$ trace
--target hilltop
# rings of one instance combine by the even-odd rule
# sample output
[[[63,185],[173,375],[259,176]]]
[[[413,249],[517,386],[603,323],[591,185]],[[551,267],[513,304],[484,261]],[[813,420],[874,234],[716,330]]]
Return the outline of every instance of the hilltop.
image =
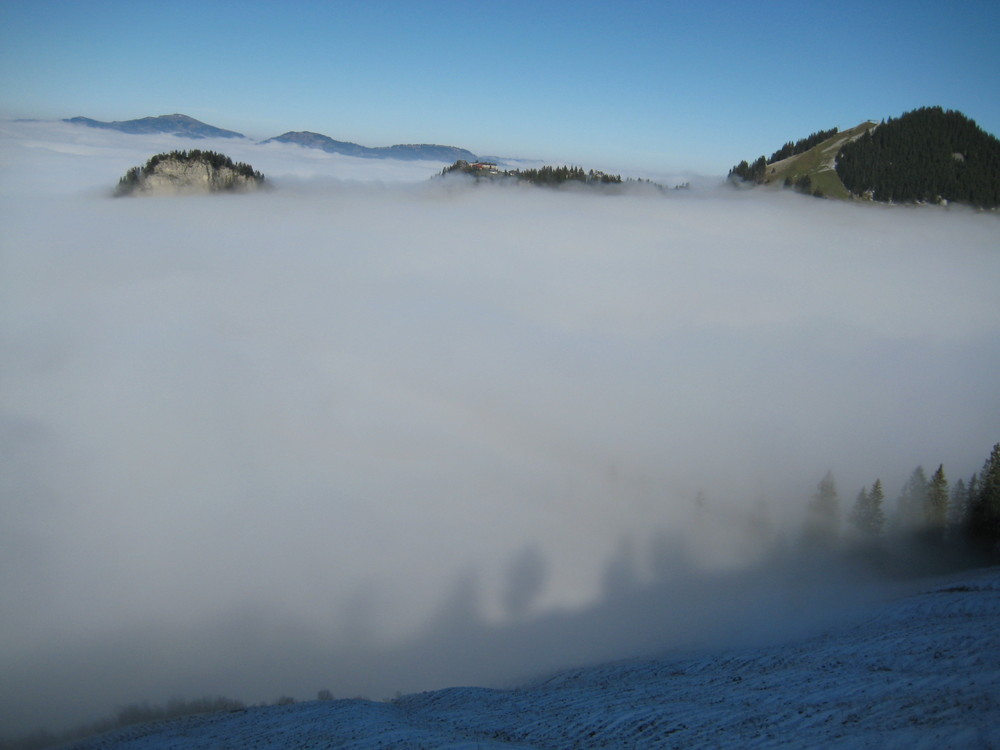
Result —
[[[291,131],[261,142],[264,144],[273,142],[294,144],[327,152],[367,158],[386,158],[406,160],[452,161],[460,159],[475,160],[477,156],[468,150],[456,147],[436,144],[401,144],[384,147],[367,147],[351,142],[339,141],[322,134],[306,131]]]
[[[761,156],[752,163],[743,161],[731,169],[728,179],[753,184],[780,184],[818,197],[849,198],[898,203],[939,203],[958,202],[981,208],[1000,207],[1000,140],[980,129],[975,122],[961,113],[928,106],[879,123],[867,121],[840,133],[837,128],[817,132],[795,143],[789,142],[769,157]]]
[[[263,140],[259,144],[276,143],[287,143],[334,153],[365,158],[392,159],[411,161],[421,160],[451,162],[461,159],[474,162],[478,157],[469,150],[453,146],[434,144],[399,144],[388,146],[370,147],[351,142],[336,140],[326,135],[309,131],[290,131],[281,135]],[[241,133],[212,126],[184,114],[172,114],[121,121],[106,122],[80,116],[64,119],[63,122],[95,128],[113,130],[129,134],[165,134],[194,139],[211,138],[246,138]]]
[[[207,193],[220,192],[245,192],[257,189],[264,183],[264,176],[247,164],[234,162],[227,156],[210,151],[190,150],[157,154],[149,159],[144,166],[131,168],[120,180],[116,192],[117,196]]]
[[[145,134],[160,133],[195,139],[210,138],[246,138],[241,133],[212,126],[183,114],[172,114],[121,121],[104,122],[80,116],[66,119],[64,122],[102,129],[108,129],[130,134]]]
[[[891,118],[841,149],[837,158],[837,174],[851,194],[879,201],[902,202],[958,202],[984,208],[1000,207],[1000,140],[980,129],[973,120],[958,112],[935,107],[915,110],[895,119]]]
[[[662,185],[654,183],[647,179],[623,178],[618,174],[609,174],[602,171],[592,169],[588,171],[579,166],[556,166],[546,165],[536,168],[501,170],[495,162],[489,161],[469,162],[460,158],[453,164],[443,169],[436,177],[446,177],[450,175],[467,175],[477,181],[514,181],[547,187],[557,187],[565,185],[579,185],[613,187],[625,185],[636,186],[640,185],[660,190],[664,189]],[[688,188],[690,184],[686,183],[675,187],[675,189]]]

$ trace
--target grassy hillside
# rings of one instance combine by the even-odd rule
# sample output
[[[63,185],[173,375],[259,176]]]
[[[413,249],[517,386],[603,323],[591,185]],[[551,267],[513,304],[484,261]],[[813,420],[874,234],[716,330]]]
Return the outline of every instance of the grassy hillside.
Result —
[[[836,198],[858,198],[880,202],[913,204],[928,203],[945,205],[955,202],[982,209],[1000,208],[1000,141],[960,112],[934,107],[924,107],[876,124],[870,120],[844,132],[819,131],[797,142],[788,142],[769,158],[761,156],[751,163],[743,160],[729,172],[731,181],[760,185],[777,183],[811,195]]]
[[[809,192],[825,197],[842,198],[849,198],[850,194],[837,175],[835,168],[835,160],[838,153],[845,143],[862,135],[877,124],[871,121],[867,121],[850,129],[838,133],[802,153],[767,165],[763,181],[764,184],[792,185],[801,184],[802,179],[808,176]]]

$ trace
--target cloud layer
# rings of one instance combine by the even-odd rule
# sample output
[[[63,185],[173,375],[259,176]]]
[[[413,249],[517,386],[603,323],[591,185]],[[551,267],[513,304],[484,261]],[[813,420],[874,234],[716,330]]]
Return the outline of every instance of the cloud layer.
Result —
[[[316,690],[316,655],[328,647],[342,654],[404,642],[452,607],[473,606],[491,624],[589,606],[607,593],[601,582],[630,542],[642,549],[657,530],[694,549],[697,565],[728,566],[746,550],[717,530],[694,536],[699,490],[719,513],[747,514],[764,500],[776,524],[795,528],[801,507],[826,469],[832,469],[845,499],[881,476],[891,498],[914,465],[943,463],[954,479],[972,473],[1000,434],[1000,315],[997,217],[964,211],[847,205],[786,194],[712,190],[616,196],[424,181],[442,165],[349,160],[282,146],[208,144],[273,176],[279,189],[258,195],[165,199],[109,199],[119,175],[158,150],[193,146],[172,138],[145,139],[44,123],[6,123],[1,131],[0,432],[5,459],[0,536],[0,596],[5,604],[0,670],[32,682],[2,686],[3,722],[58,706],[69,720],[128,701],[216,691],[254,701]],[[339,691],[423,688],[417,666],[404,677],[382,664],[383,685],[330,662],[328,681]],[[101,662],[110,678],[86,705],[79,696]]]

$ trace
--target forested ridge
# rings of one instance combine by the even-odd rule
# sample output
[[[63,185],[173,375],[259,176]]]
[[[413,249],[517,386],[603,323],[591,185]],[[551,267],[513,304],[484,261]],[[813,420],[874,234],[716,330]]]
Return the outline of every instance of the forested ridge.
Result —
[[[784,179],[784,186],[821,196],[850,197],[893,203],[941,203],[955,202],[986,209],[1000,207],[1000,141],[962,113],[937,107],[924,107],[876,124],[870,121],[848,131],[822,130],[793,143],[789,141],[768,158],[762,155],[752,162],[742,161],[731,169],[728,176],[731,181],[762,184]]]
[[[959,202],[983,208],[1000,207],[1000,140],[982,130],[975,122],[959,112],[938,107],[929,107],[908,112],[895,119],[891,118],[857,139],[844,145],[837,157],[836,172],[851,194],[886,202]]]
[[[444,176],[455,173],[466,174],[478,179],[514,179],[532,184],[552,187],[570,183],[579,183],[592,185],[601,184],[622,184],[624,179],[618,174],[613,175],[597,170],[585,170],[579,166],[554,166],[546,165],[541,167],[516,170],[499,170],[494,163],[470,163],[461,159],[443,169],[439,176]]]
[[[612,175],[592,169],[585,172],[583,168],[578,166],[571,167],[565,166],[556,167],[550,166],[543,166],[538,168],[515,170],[508,174],[520,180],[542,185],[558,185],[570,181],[593,184],[597,183],[601,184],[622,183],[621,175]]]

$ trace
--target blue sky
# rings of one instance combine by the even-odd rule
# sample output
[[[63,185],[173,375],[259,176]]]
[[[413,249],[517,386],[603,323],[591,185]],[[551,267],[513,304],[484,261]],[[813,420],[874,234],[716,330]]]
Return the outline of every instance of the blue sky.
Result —
[[[406,142],[446,143],[484,154],[573,162],[589,166],[724,173],[738,160],[774,151],[785,141],[836,125],[844,128],[930,104],[960,109],[991,133],[1000,133],[1000,4],[993,2],[703,2],[405,2],[246,2],[5,0],[0,6],[0,117],[58,118],[79,115],[108,120],[178,112],[256,137],[269,137],[290,130],[310,130],[372,146]]]

